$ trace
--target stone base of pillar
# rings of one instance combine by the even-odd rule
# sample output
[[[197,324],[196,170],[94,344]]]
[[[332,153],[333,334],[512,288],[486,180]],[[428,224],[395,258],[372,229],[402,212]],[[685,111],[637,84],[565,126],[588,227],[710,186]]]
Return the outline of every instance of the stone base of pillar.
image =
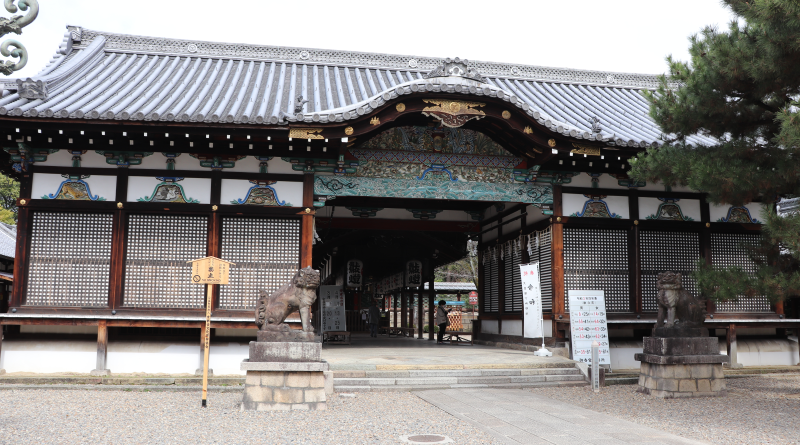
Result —
[[[247,371],[245,386],[241,407],[241,411],[253,410],[258,411],[327,410],[326,395],[326,380],[330,380],[329,385],[332,391],[332,376],[326,379],[326,373],[329,365],[325,362],[251,362],[245,359],[240,368]]]
[[[199,368],[195,371],[194,375],[198,377],[202,377],[203,375],[203,368]],[[209,368],[208,371],[208,377],[213,377],[213,369]]]
[[[112,372],[108,369],[95,369],[90,371],[90,375],[93,376],[110,376]]]
[[[641,361],[638,392],[664,398],[703,397],[727,395],[723,369],[723,364],[728,362],[729,357],[719,354],[717,337],[687,337],[672,336],[668,337],[643,337],[643,353],[635,354],[635,360]]]
[[[6,370],[4,369],[0,369],[0,375],[6,374]]]

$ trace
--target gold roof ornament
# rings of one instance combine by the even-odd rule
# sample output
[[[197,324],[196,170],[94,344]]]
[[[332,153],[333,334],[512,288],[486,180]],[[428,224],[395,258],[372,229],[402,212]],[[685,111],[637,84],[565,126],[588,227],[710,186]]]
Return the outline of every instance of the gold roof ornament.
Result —
[[[574,143],[572,145],[577,148],[572,150],[571,149],[571,153],[578,154],[582,154],[594,156],[601,156],[601,147],[583,145]]]
[[[511,113],[509,111],[505,110],[502,113],[502,117],[505,119],[510,119],[511,115]]]
[[[532,128],[530,126],[526,126],[523,131],[526,134],[532,134],[533,132]]]
[[[396,110],[399,112],[404,112],[406,109],[406,107],[404,103],[398,103],[396,106]]]
[[[555,139],[549,139],[548,141],[548,145],[552,148],[556,147],[556,143]]]
[[[479,119],[485,117],[485,112],[476,108],[485,106],[485,103],[480,103],[450,100],[426,99],[422,99],[427,103],[432,104],[432,106],[427,106],[422,110],[422,114],[426,116],[433,117],[441,121],[444,126],[452,128],[457,128],[462,126],[471,119]]]
[[[354,130],[352,126],[349,126],[344,129],[344,133],[349,136],[353,134],[354,132]]]
[[[370,124],[374,126],[380,125],[380,119],[376,116],[375,116],[370,120]]]
[[[291,128],[289,132],[289,137],[293,139],[295,138],[300,139],[325,139],[323,135],[319,134],[324,130],[321,128]]]

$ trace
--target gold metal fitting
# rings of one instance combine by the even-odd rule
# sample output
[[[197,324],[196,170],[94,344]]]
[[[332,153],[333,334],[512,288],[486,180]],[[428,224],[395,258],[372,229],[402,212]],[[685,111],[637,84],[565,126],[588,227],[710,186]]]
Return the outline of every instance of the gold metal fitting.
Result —
[[[353,134],[354,132],[354,130],[352,126],[349,126],[344,129],[344,133],[349,136]]]
[[[548,145],[551,147],[555,147],[556,146],[556,142],[555,139],[549,139],[548,141]]]
[[[710,228],[710,222],[708,222],[704,225],[708,228]]]
[[[562,220],[563,219],[559,216],[558,218],[557,216],[557,222],[561,222]]]
[[[511,117],[511,113],[509,111],[505,110],[502,113],[502,117],[505,119],[509,119]]]
[[[20,205],[26,205],[27,201],[24,199],[20,199],[19,201]]]
[[[396,106],[396,110],[399,112],[404,112],[406,108],[405,104],[401,103],[398,103]]]
[[[306,208],[304,212],[307,214],[311,213],[311,209],[310,208]]]
[[[638,225],[639,223],[639,221],[638,220],[634,220],[634,225]]]
[[[117,204],[117,208],[120,209],[124,208],[123,207],[123,203],[122,202],[118,202]]]
[[[212,211],[216,211],[218,210],[218,206],[217,205],[213,205],[212,207]]]

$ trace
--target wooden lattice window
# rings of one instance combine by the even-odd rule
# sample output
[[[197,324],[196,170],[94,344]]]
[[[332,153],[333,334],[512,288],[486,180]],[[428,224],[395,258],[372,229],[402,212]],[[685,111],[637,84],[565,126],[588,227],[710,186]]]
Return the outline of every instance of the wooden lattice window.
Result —
[[[751,259],[744,245],[758,245],[760,241],[760,234],[711,233],[711,250],[712,264],[724,267],[739,266],[747,273],[756,274],[757,266]],[[716,312],[772,312],[771,304],[765,296],[748,297],[742,296],[736,301],[721,302],[716,304]]]
[[[489,313],[494,313],[499,312],[499,270],[498,266],[499,260],[499,252],[495,252],[488,250],[483,252],[484,261],[483,268],[483,284],[484,294],[482,303],[484,312]]]
[[[24,305],[35,306],[107,307],[109,295],[109,279],[111,255],[112,225],[112,214],[49,213],[45,212],[33,212],[28,281]]]
[[[564,270],[565,290],[603,290],[605,294],[606,308],[607,312],[632,312],[630,293],[627,235],[626,230],[615,230],[564,228]],[[569,302],[565,291],[565,309],[569,311]]]
[[[292,219],[222,218],[222,258],[235,263],[230,270],[230,284],[221,286],[219,307],[225,309],[254,309],[260,289],[271,293],[291,280],[299,267],[300,235],[300,221]]]
[[[129,215],[125,267],[123,306],[128,307],[153,308],[192,308],[197,309],[205,307],[205,286],[191,283],[191,266],[188,261],[207,256],[208,218],[196,216],[146,215]]]
[[[523,308],[521,278],[520,274],[521,254],[521,250],[518,245],[514,244],[518,241],[514,241],[504,246],[504,268],[505,272],[504,277],[504,291],[504,310],[507,312],[521,312]]]
[[[656,282],[658,273],[669,271],[682,274],[682,283],[684,288],[697,298],[700,296],[696,281],[691,275],[696,268],[697,261],[700,257],[699,240],[699,233],[689,232],[641,231],[640,236],[641,277],[642,297],[642,311],[647,312],[658,311],[656,298],[657,294]]]

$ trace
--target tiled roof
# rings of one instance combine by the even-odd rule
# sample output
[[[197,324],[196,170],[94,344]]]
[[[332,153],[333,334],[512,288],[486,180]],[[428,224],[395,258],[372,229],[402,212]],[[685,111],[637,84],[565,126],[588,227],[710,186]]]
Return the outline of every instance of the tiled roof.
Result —
[[[15,226],[3,223],[0,223],[0,256],[6,257],[11,259],[15,258],[16,238],[17,234]]]
[[[643,147],[661,143],[662,132],[648,115],[649,105],[639,90],[656,88],[656,76],[469,61],[469,67],[480,75],[480,81],[465,77],[424,77],[443,63],[443,59],[310,49],[203,42],[125,35],[69,27],[63,42],[52,62],[33,78],[0,81],[5,88],[0,103],[0,115],[132,121],[222,122],[236,124],[284,124],[288,122],[343,122],[366,114],[400,96],[436,91],[502,98],[554,131],[580,139],[604,141],[608,145]],[[702,145],[715,143],[710,137],[692,136],[687,142]],[[308,99],[301,112],[295,112],[295,97]],[[593,131],[594,117],[600,124]]]

